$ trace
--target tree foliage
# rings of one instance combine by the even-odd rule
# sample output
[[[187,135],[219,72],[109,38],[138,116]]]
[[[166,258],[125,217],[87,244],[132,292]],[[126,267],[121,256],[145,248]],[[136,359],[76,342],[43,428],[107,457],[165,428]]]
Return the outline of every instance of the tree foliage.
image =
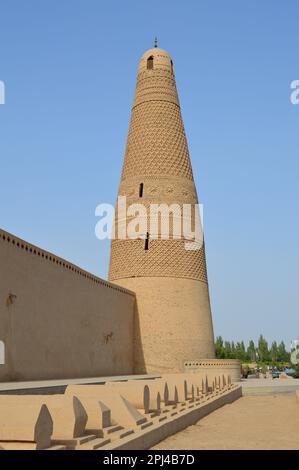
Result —
[[[267,362],[269,363],[290,362],[290,353],[286,351],[284,342],[282,340],[278,346],[276,341],[273,341],[269,349],[268,341],[261,334],[256,345],[255,345],[254,341],[250,340],[246,349],[244,341],[238,342],[223,340],[222,336],[218,336],[215,343],[216,357],[220,359],[238,359],[243,363]]]

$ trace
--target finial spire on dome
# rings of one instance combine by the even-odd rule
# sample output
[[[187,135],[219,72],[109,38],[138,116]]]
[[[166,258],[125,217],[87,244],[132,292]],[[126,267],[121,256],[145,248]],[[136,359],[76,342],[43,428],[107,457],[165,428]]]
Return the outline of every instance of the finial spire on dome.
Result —
[[[157,36],[155,36],[154,47],[157,48],[158,46],[158,41]]]

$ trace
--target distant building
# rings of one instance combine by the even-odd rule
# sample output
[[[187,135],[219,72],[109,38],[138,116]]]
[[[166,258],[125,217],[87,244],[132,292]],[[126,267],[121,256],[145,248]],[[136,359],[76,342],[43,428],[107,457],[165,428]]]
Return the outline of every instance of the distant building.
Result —
[[[291,341],[291,360],[292,364],[298,364],[299,362],[299,339],[298,339]]]

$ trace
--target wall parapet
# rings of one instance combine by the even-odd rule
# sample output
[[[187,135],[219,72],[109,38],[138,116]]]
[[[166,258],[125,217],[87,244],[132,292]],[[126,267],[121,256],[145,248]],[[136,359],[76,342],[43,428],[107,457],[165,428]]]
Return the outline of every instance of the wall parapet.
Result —
[[[214,367],[230,367],[238,366],[240,365],[240,361],[236,359],[200,359],[197,361],[185,361],[184,366],[184,367],[188,368],[189,367],[205,367],[209,366]]]
[[[135,293],[128,289],[119,286],[115,284],[98,277],[86,271],[66,260],[57,256],[54,254],[29,243],[2,229],[0,229],[0,242],[8,243],[16,248],[20,249],[26,252],[31,255],[39,257],[39,258],[56,265],[56,266],[74,273],[90,281],[101,285],[135,297]]]
[[[235,359],[219,359],[216,358],[212,359],[200,359],[196,361],[184,361],[183,369],[187,373],[202,373],[208,375],[220,375],[225,374],[230,375],[232,382],[239,382],[241,378],[241,364],[239,360]]]

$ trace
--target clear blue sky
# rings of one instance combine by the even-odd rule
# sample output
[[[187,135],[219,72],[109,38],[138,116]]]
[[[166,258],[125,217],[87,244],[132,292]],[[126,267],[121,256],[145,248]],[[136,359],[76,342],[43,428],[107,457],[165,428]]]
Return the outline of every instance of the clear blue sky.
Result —
[[[114,203],[119,181],[139,59],[143,52],[153,46],[153,38],[157,33],[160,46],[171,53],[175,66],[177,83],[198,191],[204,210],[208,266],[215,332],[230,340],[256,338],[261,331],[267,338],[288,341],[299,336],[298,175],[298,139],[299,107],[290,103],[290,82],[299,78],[298,55],[299,33],[299,5],[297,0],[285,2],[266,0],[204,0],[125,1],[75,0],[2,0],[0,4],[0,79],[6,83],[6,104],[0,107],[0,227],[55,253],[102,277],[108,275],[109,243],[97,240],[94,233],[96,205],[102,202]]]

